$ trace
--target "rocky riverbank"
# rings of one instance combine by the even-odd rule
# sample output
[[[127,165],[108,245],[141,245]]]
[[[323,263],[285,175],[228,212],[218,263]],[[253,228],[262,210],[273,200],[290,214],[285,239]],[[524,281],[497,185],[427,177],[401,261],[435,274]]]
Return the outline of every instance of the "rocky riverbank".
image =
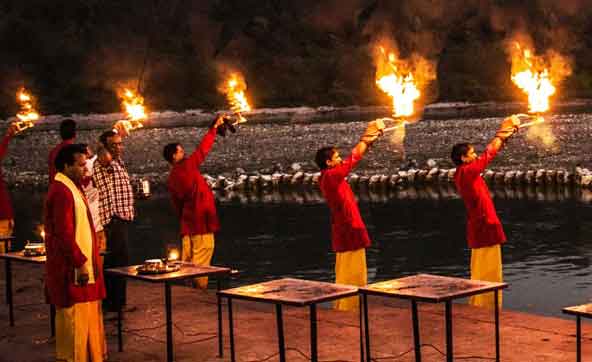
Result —
[[[215,178],[222,176],[234,183],[243,177],[266,175],[263,182],[274,174],[300,177],[313,183],[316,167],[313,161],[315,150],[326,145],[336,145],[345,155],[355,145],[367,122],[377,115],[371,112],[358,113],[357,120],[296,121],[293,114],[291,119],[254,120],[241,126],[238,132],[225,138],[219,138],[201,170]],[[454,168],[449,159],[450,147],[457,142],[466,141],[474,143],[480,151],[494,135],[502,117],[474,118],[431,119],[426,114],[426,119],[408,126],[405,133],[390,133],[377,142],[355,172],[361,177],[381,175],[396,183],[408,180],[415,169],[419,179],[433,177],[437,171],[439,181]],[[590,163],[591,148],[587,142],[592,132],[591,113],[566,113],[549,116],[545,128],[539,132],[554,139],[550,145],[545,145],[525,129],[508,142],[507,147],[490,166],[492,172],[504,172],[503,176],[491,173],[492,179],[506,179],[509,183],[536,182],[548,177],[563,183],[572,183],[582,179],[576,173],[576,166],[581,165],[580,176],[588,176],[586,168]],[[125,161],[133,178],[149,178],[157,189],[167,178],[168,166],[161,156],[162,147],[168,142],[181,142],[187,150],[193,149],[206,130],[204,117],[199,126],[186,126],[187,118],[165,118],[146,122],[152,126],[134,132],[125,142]],[[39,126],[12,141],[3,167],[8,184],[17,187],[45,187],[47,180],[47,154],[59,139],[55,125],[59,122],[57,118],[43,126]],[[91,127],[81,118],[78,141],[94,145],[100,133],[117,117],[112,115],[94,119],[105,127]]]

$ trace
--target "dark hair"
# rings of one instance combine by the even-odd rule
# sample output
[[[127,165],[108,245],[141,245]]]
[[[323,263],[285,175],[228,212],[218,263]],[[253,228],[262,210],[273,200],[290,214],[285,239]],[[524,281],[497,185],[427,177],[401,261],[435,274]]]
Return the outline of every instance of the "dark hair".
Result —
[[[458,143],[453,146],[451,153],[451,158],[453,162],[456,166],[459,166],[463,164],[462,157],[463,156],[467,156],[467,154],[472,145],[468,143]]]
[[[108,147],[108,139],[117,135],[117,132],[116,132],[112,130],[109,130],[104,132],[100,135],[99,140],[104,147]]]
[[[315,157],[315,162],[320,169],[323,170],[327,168],[327,164],[326,161],[331,160],[333,154],[338,151],[335,147],[331,146],[332,147],[324,147],[318,150]]]
[[[64,119],[60,124],[60,135],[62,139],[62,140],[66,140],[71,139],[76,137],[76,122],[72,119]]]
[[[163,156],[166,161],[170,163],[172,163],[174,154],[177,152],[177,147],[180,146],[180,143],[168,143],[163,149]]]
[[[63,171],[66,165],[73,165],[75,162],[75,154],[86,154],[86,145],[80,144],[71,144],[65,146],[61,148],[56,157],[54,164],[58,171]]]

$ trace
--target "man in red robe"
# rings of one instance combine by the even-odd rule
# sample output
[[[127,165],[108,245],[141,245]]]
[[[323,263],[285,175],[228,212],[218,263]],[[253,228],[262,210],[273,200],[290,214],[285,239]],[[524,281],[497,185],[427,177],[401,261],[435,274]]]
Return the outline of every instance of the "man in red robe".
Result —
[[[83,145],[71,144],[63,147],[56,156],[56,175],[48,191],[45,208],[45,223],[47,260],[45,266],[45,288],[48,302],[56,307],[56,359],[60,361],[77,362],[102,362],[106,353],[101,306],[101,301],[105,296],[102,268],[100,261],[98,247],[91,215],[80,182],[85,174],[86,150]]]
[[[60,124],[60,135],[62,142],[57,145],[50,151],[48,159],[49,179],[48,183],[51,184],[57,172],[55,168],[55,160],[58,153],[63,147],[74,142],[76,135],[76,122],[72,119],[64,119]]]
[[[180,224],[182,240],[182,260],[191,262],[198,265],[210,265],[214,249],[214,234],[220,227],[217,215],[214,196],[209,186],[199,171],[199,167],[204,161],[213,146],[217,133],[225,134],[225,120],[224,116],[218,116],[204,136],[195,150],[189,157],[185,158],[185,151],[180,143],[170,143],[163,148],[163,158],[172,165],[167,184],[173,206],[180,219]],[[203,289],[207,288],[208,277],[195,279],[196,285]]]
[[[461,143],[454,145],[450,156],[457,167],[455,175],[455,185],[464,202],[467,212],[467,237],[468,245],[471,250],[471,279],[498,282],[503,282],[501,255],[501,244],[506,243],[506,237],[500,221],[498,217],[487,186],[481,175],[487,166],[493,159],[504,144],[506,140],[516,132],[520,123],[519,119],[513,116],[504,120],[494,138],[488,145],[484,153],[477,157],[474,147],[468,143]],[[473,305],[494,308],[493,292],[471,297],[469,303]],[[498,304],[501,306],[501,297]]]
[[[13,236],[14,222],[14,216],[11,204],[9,193],[2,174],[2,170],[0,168],[0,240],[0,249],[0,253],[4,253],[10,251],[10,241],[9,237]],[[16,129],[14,125],[11,125],[7,130],[0,144],[0,162],[3,160],[7,153],[8,149],[8,145],[13,136],[16,134]]]
[[[319,182],[321,191],[326,200],[331,212],[332,249],[336,254],[335,270],[336,278],[336,283],[360,286],[367,285],[367,273],[365,249],[371,244],[364,222],[361,217],[355,197],[345,178],[362,158],[370,146],[381,134],[385,126],[381,120],[370,122],[366,131],[359,142],[354,148],[350,156],[343,161],[335,147],[325,147],[318,150],[316,154],[315,161],[321,170],[321,176]],[[358,297],[352,297],[339,300],[335,303],[335,308],[339,310],[355,310],[358,306]]]

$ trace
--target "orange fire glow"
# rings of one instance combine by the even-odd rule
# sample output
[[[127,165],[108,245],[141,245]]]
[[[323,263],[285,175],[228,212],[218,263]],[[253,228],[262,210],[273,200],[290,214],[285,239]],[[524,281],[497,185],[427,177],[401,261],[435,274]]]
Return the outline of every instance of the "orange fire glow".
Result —
[[[125,132],[129,133],[129,131],[144,127],[142,122],[148,118],[144,104],[144,100],[143,97],[133,90],[129,88],[124,88],[118,91],[118,95],[121,100],[122,107],[127,120],[121,120],[116,124],[125,129]]]
[[[422,94],[420,90],[427,82],[435,78],[435,73],[433,65],[423,57],[414,54],[409,60],[402,60],[394,50],[386,50],[384,46],[379,46],[376,58],[376,83],[378,87],[392,98],[393,117],[410,117],[416,113],[414,103],[420,98]]]
[[[34,100],[32,95],[23,87],[18,90],[16,96],[16,100],[20,107],[20,111],[19,111],[16,116],[20,120],[14,123],[17,129],[17,132],[20,132],[26,129],[34,126],[34,122],[38,120],[40,117],[39,113],[35,110],[34,105]]]
[[[243,113],[252,111],[245,93],[247,85],[243,75],[238,72],[231,72],[228,77],[219,88],[222,93],[226,96],[231,111],[236,115],[238,119],[237,123],[241,123],[247,120],[241,115]]]

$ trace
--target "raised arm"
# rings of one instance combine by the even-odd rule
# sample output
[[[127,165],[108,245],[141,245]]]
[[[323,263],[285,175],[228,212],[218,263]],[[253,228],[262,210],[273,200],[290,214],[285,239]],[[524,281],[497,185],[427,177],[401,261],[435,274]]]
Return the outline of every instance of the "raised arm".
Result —
[[[349,156],[339,165],[332,168],[329,172],[341,178],[346,177],[363,157],[369,148],[383,133],[385,126],[383,121],[381,119],[369,122],[366,130],[358,143],[353,149],[350,156]]]
[[[224,116],[220,115],[213,121],[207,132],[202,139],[200,143],[195,150],[190,156],[187,160],[192,163],[193,167],[199,167],[203,162],[207,156],[211,149],[214,143],[216,136],[217,132],[217,128],[224,123]]]
[[[483,153],[478,158],[478,159],[466,166],[466,170],[473,173],[478,174],[482,173],[490,162],[491,162],[498,152],[503,146],[507,140],[509,138],[517,131],[521,121],[516,116],[512,116],[505,119],[502,123],[494,138],[490,142]]]

